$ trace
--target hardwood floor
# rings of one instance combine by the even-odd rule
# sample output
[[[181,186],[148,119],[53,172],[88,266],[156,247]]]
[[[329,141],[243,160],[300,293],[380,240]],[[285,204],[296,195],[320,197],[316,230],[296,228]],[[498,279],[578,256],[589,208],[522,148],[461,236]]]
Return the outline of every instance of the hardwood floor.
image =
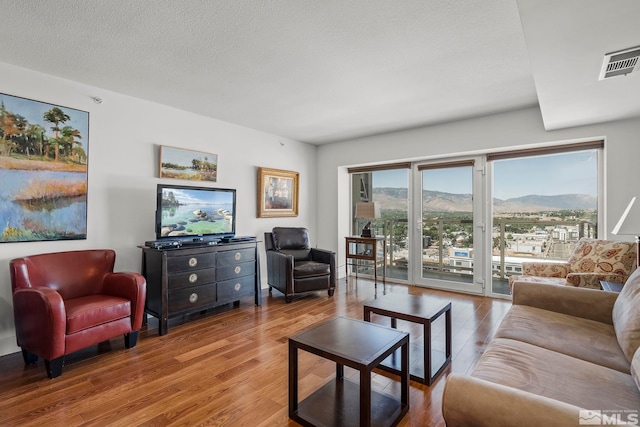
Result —
[[[152,321],[143,328],[137,347],[126,351],[123,338],[115,339],[68,356],[61,376],[53,380],[48,380],[41,360],[37,366],[25,366],[19,353],[0,357],[0,425],[5,426],[187,426],[204,425],[227,426],[296,426],[288,417],[288,337],[336,315],[363,319],[363,303],[385,293],[424,295],[452,301],[452,363],[431,387],[411,381],[409,412],[399,426],[444,426],[441,411],[441,398],[446,376],[451,372],[466,373],[473,367],[511,304],[507,301],[395,284],[378,285],[376,292],[372,282],[361,278],[346,285],[342,279],[332,299],[319,292],[296,297],[291,304],[285,304],[283,295],[274,290],[272,295],[263,290],[263,305],[255,308],[251,298],[242,301],[239,308],[223,307],[193,321],[170,326],[168,335],[157,336],[157,323]],[[303,398],[335,376],[335,364],[301,350],[299,368],[299,394]],[[398,383],[393,376],[380,371],[371,378],[374,389],[399,396]],[[420,334],[420,327],[398,320],[398,328],[412,333],[411,339]],[[442,334],[436,323],[433,347],[445,346]],[[372,321],[389,326],[389,319],[373,315]],[[345,376],[353,376],[356,372],[346,367]]]

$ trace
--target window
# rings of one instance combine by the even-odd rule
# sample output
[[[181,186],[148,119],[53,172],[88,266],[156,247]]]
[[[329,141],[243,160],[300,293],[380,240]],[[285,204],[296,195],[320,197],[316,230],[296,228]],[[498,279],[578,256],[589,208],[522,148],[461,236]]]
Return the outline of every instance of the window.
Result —
[[[580,237],[597,237],[601,187],[603,141],[586,142],[414,162],[349,168],[351,179],[351,234],[360,235],[362,228],[369,220],[376,236],[385,236],[388,249],[386,262],[388,279],[412,280],[410,284],[476,293],[509,295],[508,278],[522,273],[522,262],[528,259],[566,260]],[[380,213],[373,218],[356,218],[355,207],[359,202],[376,202]],[[409,217],[414,224],[410,228]],[[491,284],[486,290],[484,283]]]
[[[498,294],[509,294],[508,276],[522,273],[521,262],[529,260],[567,260],[579,239],[583,237],[597,237],[598,213],[599,154],[604,146],[602,141],[584,143],[487,155],[493,170],[493,201],[492,254],[493,264],[500,267],[492,276],[492,292]]]
[[[409,163],[402,163],[370,167],[349,169],[351,176],[352,189],[351,194],[352,214],[352,235],[360,235],[363,227],[367,222],[371,221],[371,228],[376,236],[386,236],[387,251],[386,270],[386,277],[403,280],[408,280],[409,250],[408,218],[409,196]],[[378,217],[372,218],[356,218],[356,205],[361,202],[375,202]],[[359,270],[359,273],[369,273],[365,270]]]

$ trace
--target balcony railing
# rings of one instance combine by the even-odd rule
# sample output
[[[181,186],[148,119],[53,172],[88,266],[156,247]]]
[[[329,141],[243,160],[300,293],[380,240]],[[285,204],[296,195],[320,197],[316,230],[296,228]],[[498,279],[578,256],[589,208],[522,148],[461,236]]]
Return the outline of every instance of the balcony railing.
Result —
[[[506,281],[510,275],[521,274],[521,262],[531,259],[566,260],[580,238],[597,236],[597,224],[583,219],[577,220],[552,220],[521,218],[496,218],[493,223],[492,234],[493,243],[492,254],[492,275],[495,281]],[[423,277],[438,277],[447,276],[464,280],[473,274],[473,221],[469,219],[451,219],[439,218],[423,220],[423,229],[432,232],[422,236],[422,267]],[[407,278],[409,252],[407,219],[386,219],[377,221],[373,224],[376,234],[386,236],[388,245],[387,270],[388,276],[403,279]]]
[[[498,258],[498,269],[492,268],[494,277],[506,280],[513,272],[505,270],[508,262],[520,264],[530,258],[554,260],[567,260],[575,247],[579,239],[585,237],[594,239],[597,235],[597,225],[593,222],[582,220],[566,221],[511,219],[501,219],[494,220],[494,237],[497,237],[497,247],[493,247],[492,256]],[[519,251],[519,247],[513,248],[513,239],[507,239],[508,235],[514,235],[506,230],[508,226],[515,226],[521,227],[530,226],[532,230],[540,231],[543,245],[540,252]],[[535,242],[535,234],[531,238]]]

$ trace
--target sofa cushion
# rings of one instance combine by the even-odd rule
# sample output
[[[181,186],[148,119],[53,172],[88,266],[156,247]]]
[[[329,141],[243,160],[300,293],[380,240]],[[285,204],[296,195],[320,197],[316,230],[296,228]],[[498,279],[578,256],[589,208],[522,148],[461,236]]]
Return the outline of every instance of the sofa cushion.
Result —
[[[64,301],[67,319],[67,334],[72,334],[90,328],[119,319],[131,316],[131,302],[127,299],[104,295],[93,295],[89,296],[76,298]]]
[[[562,277],[553,277],[535,276],[523,275],[519,276],[515,275],[509,278],[510,293],[513,293],[513,289],[515,281],[521,282],[542,283],[540,284],[558,285],[562,286],[566,285],[566,278]]]
[[[604,240],[581,238],[568,261],[573,272],[588,272],[612,274],[617,274],[626,278],[635,267],[636,259],[636,244],[632,242],[617,242]]]
[[[615,330],[618,342],[630,363],[635,353],[640,346],[640,269],[637,269],[627,280],[614,305],[612,316]]]
[[[605,405],[607,410],[635,410],[640,400],[640,393],[631,375],[586,361],[520,341],[502,338],[495,338],[485,352],[472,372],[472,376],[485,380],[564,402],[583,408],[601,409]]]
[[[321,263],[313,261],[300,261],[295,264],[294,269],[294,278],[298,279],[319,276],[325,276],[330,274],[330,264],[325,263]]]
[[[631,370],[632,377],[633,377],[637,387],[640,391],[640,347],[636,352],[633,359],[632,358],[631,366],[630,370]]]
[[[614,369],[629,374],[629,363],[619,345],[612,325],[542,309],[521,305],[513,305],[505,317],[495,335],[498,338],[506,338],[521,341]]]

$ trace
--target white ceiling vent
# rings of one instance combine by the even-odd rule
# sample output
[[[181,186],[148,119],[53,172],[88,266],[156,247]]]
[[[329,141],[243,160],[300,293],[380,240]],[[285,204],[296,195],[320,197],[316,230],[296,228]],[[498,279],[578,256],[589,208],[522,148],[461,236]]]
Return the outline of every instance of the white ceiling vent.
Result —
[[[640,70],[639,62],[640,52],[640,46],[634,47],[606,54],[603,63],[599,78],[601,80],[621,75],[627,75],[635,70],[636,72]]]

